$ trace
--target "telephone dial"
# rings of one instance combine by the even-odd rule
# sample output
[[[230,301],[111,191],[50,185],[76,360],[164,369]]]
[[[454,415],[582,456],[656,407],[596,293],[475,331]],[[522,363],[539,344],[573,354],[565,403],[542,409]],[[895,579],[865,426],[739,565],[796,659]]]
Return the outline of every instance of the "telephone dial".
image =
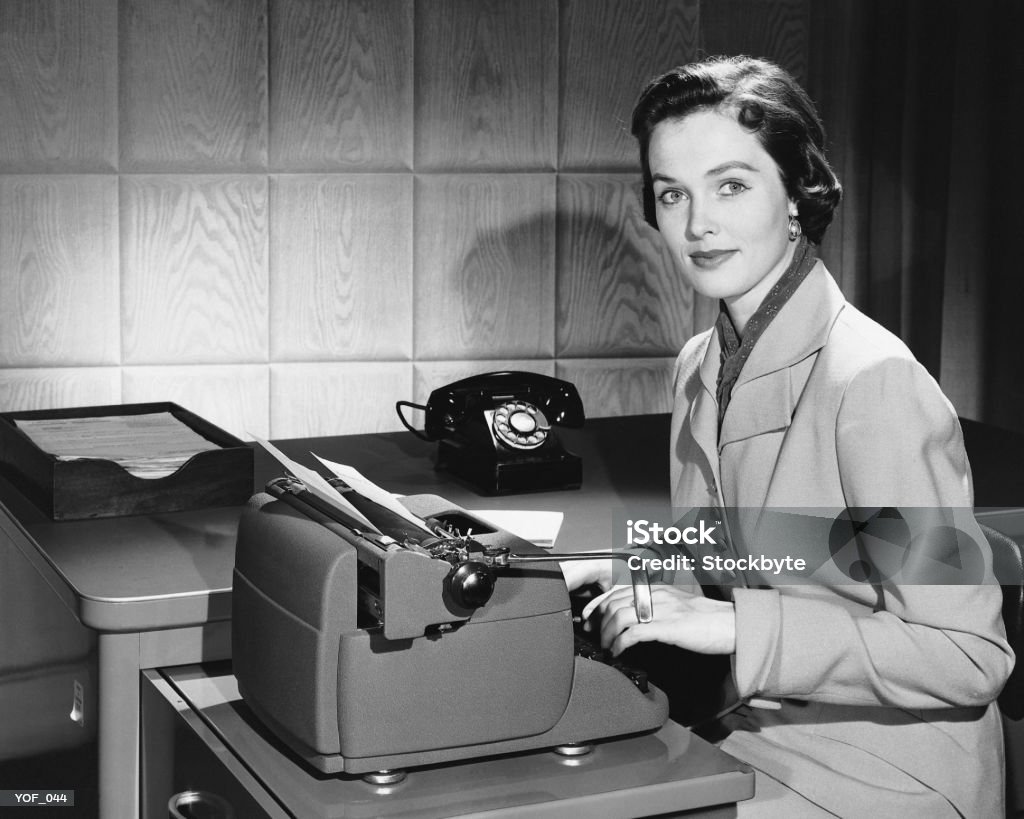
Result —
[[[585,418],[582,403],[576,389],[571,383],[536,373],[505,371],[473,376],[434,390],[425,406],[403,401],[396,402],[396,410],[404,426],[423,440],[439,441],[438,466],[472,483],[487,494],[578,488],[582,477],[581,458],[563,448],[554,427],[582,427]],[[402,414],[403,406],[425,411],[424,432],[414,429]]]

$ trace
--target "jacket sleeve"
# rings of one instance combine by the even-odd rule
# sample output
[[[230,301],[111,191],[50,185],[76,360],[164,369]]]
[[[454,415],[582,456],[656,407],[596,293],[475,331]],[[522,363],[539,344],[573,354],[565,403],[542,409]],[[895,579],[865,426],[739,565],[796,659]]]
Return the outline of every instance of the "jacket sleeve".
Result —
[[[970,475],[958,420],[950,404],[924,368],[913,359],[895,358],[873,363],[850,379],[836,418],[835,453],[847,508],[902,507],[912,514],[953,512],[962,535],[951,542],[969,548],[977,582],[930,581],[926,570],[914,576],[913,566],[930,564],[914,551],[929,549],[927,538],[910,541],[902,564],[908,570],[872,581],[873,607],[842,604],[842,588],[737,589],[734,596],[738,640],[733,672],[740,696],[788,697],[842,704],[871,704],[916,709],[986,705],[996,698],[1012,668],[1013,654],[1006,641],[1001,616],[1001,589],[992,576],[991,551],[970,510],[973,502]],[[961,555],[939,555],[939,560],[956,561]]]

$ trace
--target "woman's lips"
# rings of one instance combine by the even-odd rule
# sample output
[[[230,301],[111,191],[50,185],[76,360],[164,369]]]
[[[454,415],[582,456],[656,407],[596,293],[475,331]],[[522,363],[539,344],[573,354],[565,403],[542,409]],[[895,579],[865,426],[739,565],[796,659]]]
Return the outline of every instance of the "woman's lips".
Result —
[[[722,264],[736,252],[735,250],[717,250],[713,251],[702,251],[689,254],[691,260],[696,267],[703,270],[715,269]]]

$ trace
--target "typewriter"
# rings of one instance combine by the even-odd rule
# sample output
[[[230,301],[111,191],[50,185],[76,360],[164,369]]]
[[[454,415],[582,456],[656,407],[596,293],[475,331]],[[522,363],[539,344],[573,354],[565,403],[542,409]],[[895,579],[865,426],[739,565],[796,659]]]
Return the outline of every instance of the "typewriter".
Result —
[[[361,514],[358,521],[306,490],[301,480],[284,476],[252,499],[239,524],[233,586],[233,668],[244,703],[264,726],[310,766],[325,774],[358,775],[379,786],[399,782],[410,768],[497,755],[550,749],[565,755],[585,755],[597,740],[657,730],[668,718],[668,698],[639,672],[622,666],[580,637],[557,557],[431,494],[400,499],[409,515],[401,516],[342,486],[337,487]]]

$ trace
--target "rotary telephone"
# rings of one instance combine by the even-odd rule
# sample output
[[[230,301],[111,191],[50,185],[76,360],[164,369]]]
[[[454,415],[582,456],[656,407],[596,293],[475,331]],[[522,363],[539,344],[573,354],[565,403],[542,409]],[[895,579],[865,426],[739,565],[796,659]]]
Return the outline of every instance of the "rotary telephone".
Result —
[[[399,400],[395,406],[403,425],[423,440],[439,441],[438,466],[472,483],[485,494],[503,494],[517,492],[578,488],[582,478],[581,459],[562,447],[554,427],[582,427],[585,418],[581,398],[571,383],[536,373],[505,371],[473,376],[434,390],[425,406]],[[425,410],[424,429],[422,433],[412,427],[401,412],[403,406]]]

